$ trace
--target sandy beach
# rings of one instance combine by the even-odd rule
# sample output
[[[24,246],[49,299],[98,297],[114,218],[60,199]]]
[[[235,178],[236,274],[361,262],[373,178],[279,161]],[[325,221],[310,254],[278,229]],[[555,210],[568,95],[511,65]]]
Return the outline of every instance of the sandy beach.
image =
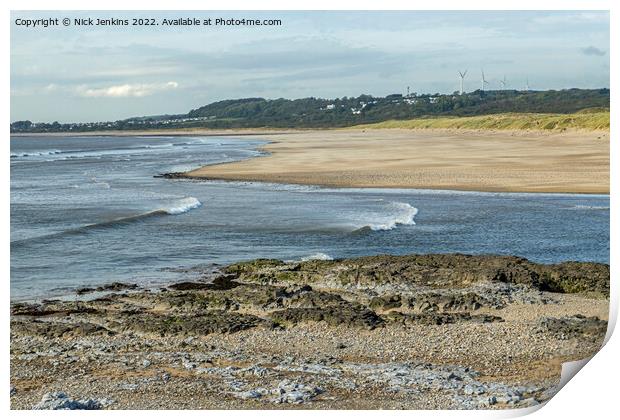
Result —
[[[345,187],[416,188],[516,192],[544,192],[609,193],[609,132],[603,131],[475,131],[457,130],[342,129],[338,130],[263,133],[256,131],[253,136],[270,141],[264,148],[270,155],[241,162],[214,165],[187,172],[188,177],[228,180],[258,181]],[[234,131],[220,134],[235,135]]]

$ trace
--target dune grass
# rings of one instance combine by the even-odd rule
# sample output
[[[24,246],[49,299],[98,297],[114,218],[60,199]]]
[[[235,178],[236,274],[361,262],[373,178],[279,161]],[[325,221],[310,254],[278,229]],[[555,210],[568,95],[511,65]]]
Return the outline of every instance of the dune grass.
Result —
[[[479,129],[500,130],[563,130],[570,129],[593,130],[610,130],[610,110],[598,109],[586,109],[576,113],[570,114],[511,113],[494,114],[468,117],[445,117],[423,118],[408,120],[390,120],[372,124],[358,125],[353,128],[376,129],[394,128],[405,129],[470,129],[475,130]]]

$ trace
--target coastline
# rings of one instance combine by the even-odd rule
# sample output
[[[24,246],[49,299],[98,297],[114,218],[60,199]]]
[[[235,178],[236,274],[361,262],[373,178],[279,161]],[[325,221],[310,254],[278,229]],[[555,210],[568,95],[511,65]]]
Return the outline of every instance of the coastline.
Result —
[[[440,255],[379,256],[331,261],[286,262],[274,260],[260,260],[230,264],[211,277],[196,273],[196,279],[147,290],[135,285],[114,284],[75,292],[85,300],[48,299],[38,302],[11,302],[11,406],[15,409],[67,407],[105,409],[503,409],[531,407],[549,400],[555,393],[563,363],[592,356],[600,347],[606,330],[609,304],[609,265],[593,263],[536,264],[519,257]],[[306,150],[327,149],[327,157],[334,152],[356,155],[345,129],[326,140],[323,132],[284,134],[275,141],[268,136],[251,136],[273,141],[264,147],[287,147],[289,159],[306,159]],[[472,134],[468,141],[491,141],[494,148],[504,138],[487,133],[488,137]],[[395,142],[392,147],[407,146],[407,141],[390,135],[380,143]],[[519,145],[532,140],[529,134],[520,133]],[[308,135],[316,136],[311,148],[304,147]],[[446,132],[423,137],[427,140],[446,137]],[[544,137],[557,146],[558,135]],[[371,148],[381,150],[379,142],[370,140]],[[451,139],[463,139],[462,134],[449,133]]]
[[[10,136],[15,137],[115,137],[138,136],[152,137],[167,136],[179,137],[188,136],[199,136],[203,137],[220,136],[243,136],[270,135],[289,134],[304,131],[297,129],[274,129],[264,128],[236,129],[206,129],[199,128],[195,129],[159,129],[137,130],[111,130],[78,132],[55,132],[51,133],[47,132],[39,133],[11,133]]]
[[[396,188],[496,192],[609,194],[609,131],[561,130],[418,129],[378,128],[369,129],[341,128],[340,129],[304,130],[245,129],[221,130],[201,129],[29,134],[45,136],[201,136],[253,137],[269,142],[259,149],[270,154],[243,161],[205,166],[175,176],[188,178],[233,181],[252,181],[343,188]]]

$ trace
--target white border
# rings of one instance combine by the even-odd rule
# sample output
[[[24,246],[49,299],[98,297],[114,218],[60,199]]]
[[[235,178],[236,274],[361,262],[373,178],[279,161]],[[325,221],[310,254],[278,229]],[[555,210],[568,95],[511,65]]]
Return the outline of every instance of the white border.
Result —
[[[395,0],[361,0],[351,2],[328,0],[300,1],[264,0],[259,3],[245,0],[209,1],[189,0],[172,2],[160,0],[141,1],[121,0],[92,0],[88,2],[73,0],[28,0],[22,1],[10,0],[4,2],[2,34],[5,59],[10,56],[10,10],[347,10],[567,10],[611,10],[610,86],[612,93],[611,139],[616,139],[618,132],[616,122],[618,117],[616,96],[618,65],[614,47],[617,43],[620,8],[618,1],[532,0],[506,0],[502,1],[478,0],[463,1],[453,0],[435,0],[430,2]],[[560,418],[564,419],[611,418],[618,406],[617,384],[620,372],[618,358],[620,346],[617,335],[608,335],[609,341],[578,376],[567,384],[544,408],[531,414],[532,418]],[[266,416],[278,419],[294,417],[310,419],[318,414],[327,418],[341,418],[372,419],[377,417],[434,419],[451,418],[504,418],[525,414],[532,410],[520,410],[516,412],[493,412],[479,411],[471,412],[449,411],[417,412],[399,411],[330,411],[318,413],[313,411],[283,411],[279,412],[251,411],[234,412],[228,411],[187,411],[174,413],[183,417],[224,419],[237,415],[251,420]],[[1,209],[3,222],[2,263],[2,279],[0,283],[5,299],[5,321],[2,326],[4,350],[2,365],[6,388],[2,403],[4,410],[9,411],[9,322],[8,311],[10,291],[9,281],[10,253],[9,247],[10,217],[9,203],[10,185],[8,126],[10,119],[10,74],[6,60],[2,69],[4,82],[2,108],[7,136],[2,141],[2,156],[5,156],[2,167],[2,194],[5,200]],[[618,228],[617,219],[617,168],[618,146],[611,141],[611,253],[612,291],[610,325],[615,324],[618,307],[618,293],[616,269]],[[163,418],[170,415],[165,411],[146,411],[127,413],[121,411],[105,412],[23,412],[11,411],[9,415],[21,418],[44,417],[106,416],[123,418],[129,415],[133,418]]]

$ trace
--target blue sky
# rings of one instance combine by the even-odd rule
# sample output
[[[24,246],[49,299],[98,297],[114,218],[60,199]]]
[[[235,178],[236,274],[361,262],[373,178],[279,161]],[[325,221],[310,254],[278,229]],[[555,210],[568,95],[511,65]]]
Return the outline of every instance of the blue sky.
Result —
[[[381,96],[392,93],[404,93],[407,86],[419,93],[451,93],[459,88],[458,70],[468,70],[465,91],[479,89],[482,67],[491,89],[499,89],[499,79],[506,77],[508,88],[523,88],[528,77],[531,89],[592,88],[609,87],[609,13],[593,11],[503,11],[297,12],[190,12],[99,12],[84,12],[12,12],[11,36],[11,120],[54,121],[67,122],[113,120],[134,116],[185,112],[216,100],[246,97],[284,98],[357,96],[363,93]],[[104,18],[167,17],[282,19],[282,27],[56,27],[29,29],[15,25],[15,18],[98,17]]]

